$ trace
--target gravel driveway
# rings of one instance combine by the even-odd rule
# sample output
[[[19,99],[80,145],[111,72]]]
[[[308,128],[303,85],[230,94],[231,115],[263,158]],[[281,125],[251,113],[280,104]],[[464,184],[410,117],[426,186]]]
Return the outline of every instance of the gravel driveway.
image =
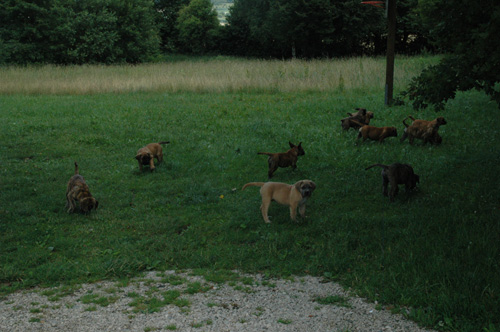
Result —
[[[149,272],[142,277],[123,282],[102,282],[69,287],[24,291],[11,294],[0,300],[0,331],[154,331],[243,331],[247,332],[262,331],[430,331],[418,327],[416,324],[362,299],[348,294],[338,284],[310,276],[287,279],[270,279],[260,275],[241,275],[235,280],[218,283],[202,276],[196,276],[189,272]]]

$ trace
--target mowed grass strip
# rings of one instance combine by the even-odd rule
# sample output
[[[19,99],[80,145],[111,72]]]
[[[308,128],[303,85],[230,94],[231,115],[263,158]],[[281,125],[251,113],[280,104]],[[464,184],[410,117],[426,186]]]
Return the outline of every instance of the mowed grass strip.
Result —
[[[409,113],[430,120],[438,115],[431,110],[416,113],[408,106],[384,108],[382,94],[351,90],[340,93],[305,92],[283,93],[137,93],[53,96],[0,96],[0,220],[0,280],[2,293],[40,285],[55,285],[134,276],[145,270],[185,269],[238,270],[279,276],[309,274],[333,279],[380,303],[392,304],[424,325],[444,330],[476,331],[483,329],[494,332],[499,323],[500,263],[499,238],[499,133],[494,125],[500,118],[496,104],[477,92],[461,94],[441,113],[449,123],[441,128],[442,146],[400,143],[397,137],[388,139],[382,144],[369,141],[357,144],[355,131],[342,132],[339,119],[355,107],[365,107],[375,112],[374,126],[395,125],[401,133],[403,120]],[[290,220],[288,208],[274,204],[270,208],[271,224],[264,224],[259,210],[260,198],[257,187],[240,190],[245,182],[267,180],[267,158],[256,154],[260,151],[277,152],[287,150],[288,141],[301,142],[307,154],[299,158],[297,170],[279,169],[273,181],[293,183],[301,179],[312,179],[318,186],[307,206],[307,218],[295,223]],[[380,170],[363,171],[367,165],[399,161],[411,164],[422,179],[417,191],[406,197],[403,187],[393,204],[382,195]],[[101,206],[89,215],[65,213],[65,187],[74,170],[74,160],[79,162],[80,170]],[[154,173],[139,172],[134,153],[146,143],[169,139],[164,161]]]

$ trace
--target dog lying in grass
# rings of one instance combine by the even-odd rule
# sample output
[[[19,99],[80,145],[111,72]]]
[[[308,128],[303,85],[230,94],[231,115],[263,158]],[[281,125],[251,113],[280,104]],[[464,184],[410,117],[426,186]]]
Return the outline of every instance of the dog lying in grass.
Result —
[[[157,143],[151,143],[139,149],[136,154],[135,158],[138,162],[140,171],[144,170],[143,169],[143,165],[149,165],[151,173],[155,170],[154,159],[155,157],[159,163],[163,160],[162,144],[170,144],[169,140]]]
[[[270,223],[268,215],[268,211],[271,201],[275,201],[282,205],[286,205],[290,207],[290,217],[294,222],[296,219],[296,211],[298,206],[301,217],[305,217],[305,203],[312,194],[316,187],[315,182],[308,180],[301,180],[292,185],[284,183],[272,182],[253,182],[245,184],[242,189],[243,190],[249,186],[256,186],[261,187],[260,192],[262,199],[261,210],[263,218],[266,223]]]
[[[442,137],[438,133],[440,126],[447,124],[446,120],[442,117],[439,117],[431,121],[416,119],[410,115],[402,121],[405,127],[403,136],[400,138],[402,143],[408,136],[410,144],[413,144],[415,138],[422,139],[424,144],[428,143],[439,145],[442,141]],[[410,126],[405,122],[409,119],[413,121]]]
[[[76,207],[76,202],[78,202],[80,210],[84,213],[89,213],[93,209],[97,209],[99,204],[97,200],[90,194],[89,188],[84,179],[79,173],[79,170],[77,162],[75,162],[75,172],[68,182],[67,187],[66,193],[67,205],[67,213],[73,213]]]
[[[383,142],[385,138],[393,136],[396,137],[397,135],[397,131],[395,127],[376,127],[367,125],[360,127],[358,135],[357,140],[362,137],[363,137],[363,143],[366,139],[375,140],[381,142]]]
[[[258,154],[263,155],[268,155],[268,167],[269,165],[268,174],[268,178],[270,179],[275,171],[280,167],[284,168],[288,167],[292,167],[292,170],[296,168],[297,161],[299,156],[305,155],[305,152],[301,145],[301,141],[298,145],[294,145],[293,143],[289,142],[290,149],[283,153],[278,153],[258,152]]]
[[[353,113],[346,113],[350,116],[343,119],[341,119],[341,125],[344,130],[349,130],[347,129],[351,128],[357,129],[365,125],[369,125],[370,121],[374,116],[374,113],[363,108],[356,108],[357,112]]]
[[[383,168],[381,173],[383,181],[383,196],[389,196],[390,201],[394,201],[394,198],[399,191],[398,184],[404,184],[407,193],[415,188],[417,183],[419,183],[419,175],[415,174],[413,169],[411,165],[398,163],[394,163],[390,165],[374,164],[364,169],[367,170],[375,166]],[[392,187],[388,193],[388,184]]]

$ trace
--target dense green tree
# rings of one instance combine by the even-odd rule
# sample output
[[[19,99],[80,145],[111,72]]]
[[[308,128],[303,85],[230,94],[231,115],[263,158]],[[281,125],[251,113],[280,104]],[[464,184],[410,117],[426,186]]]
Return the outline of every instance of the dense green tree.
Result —
[[[435,0],[420,0],[418,9],[425,27],[428,29],[430,37],[437,48],[446,54],[437,65],[425,69],[420,76],[413,79],[404,95],[412,101],[415,108],[423,108],[432,103],[437,109],[442,109],[447,99],[454,98],[457,91],[466,91],[474,88],[484,91],[500,104],[500,38],[500,2],[493,0],[472,1],[466,0],[447,1]]]
[[[179,32],[179,39],[181,44],[182,50],[189,52],[189,53],[200,54],[206,53],[214,49],[215,38],[219,27],[219,23],[216,12],[210,0],[191,0],[189,4],[181,9],[177,21],[177,28]]]
[[[177,21],[180,9],[189,4],[189,0],[155,0],[155,8],[159,14],[159,18],[158,22],[160,31],[161,45],[161,50],[164,52],[176,52],[179,44],[179,32],[177,28]]]
[[[5,0],[0,3],[0,39],[2,46],[0,62],[24,64],[29,63],[53,63],[60,64],[83,63],[141,62],[150,60],[157,54],[159,45],[158,28],[156,21],[157,14],[150,0],[90,0],[84,1],[62,0],[35,0],[31,1],[15,0]]]

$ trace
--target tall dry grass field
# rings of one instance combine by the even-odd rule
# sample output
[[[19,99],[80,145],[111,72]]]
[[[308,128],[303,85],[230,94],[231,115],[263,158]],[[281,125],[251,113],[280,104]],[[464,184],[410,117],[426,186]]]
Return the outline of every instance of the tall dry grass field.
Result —
[[[76,95],[106,93],[122,93],[142,91],[183,92],[243,92],[262,91],[285,92],[362,90],[368,92],[383,89],[385,82],[385,58],[359,58],[305,61],[301,60],[286,61],[270,60],[249,60],[217,57],[203,61],[182,61],[134,66],[130,65],[104,66],[97,65],[64,67],[51,65],[34,67],[8,67],[0,68],[0,94],[67,94]],[[401,57],[396,60],[395,87],[404,87],[409,80],[433,60],[428,58]]]

